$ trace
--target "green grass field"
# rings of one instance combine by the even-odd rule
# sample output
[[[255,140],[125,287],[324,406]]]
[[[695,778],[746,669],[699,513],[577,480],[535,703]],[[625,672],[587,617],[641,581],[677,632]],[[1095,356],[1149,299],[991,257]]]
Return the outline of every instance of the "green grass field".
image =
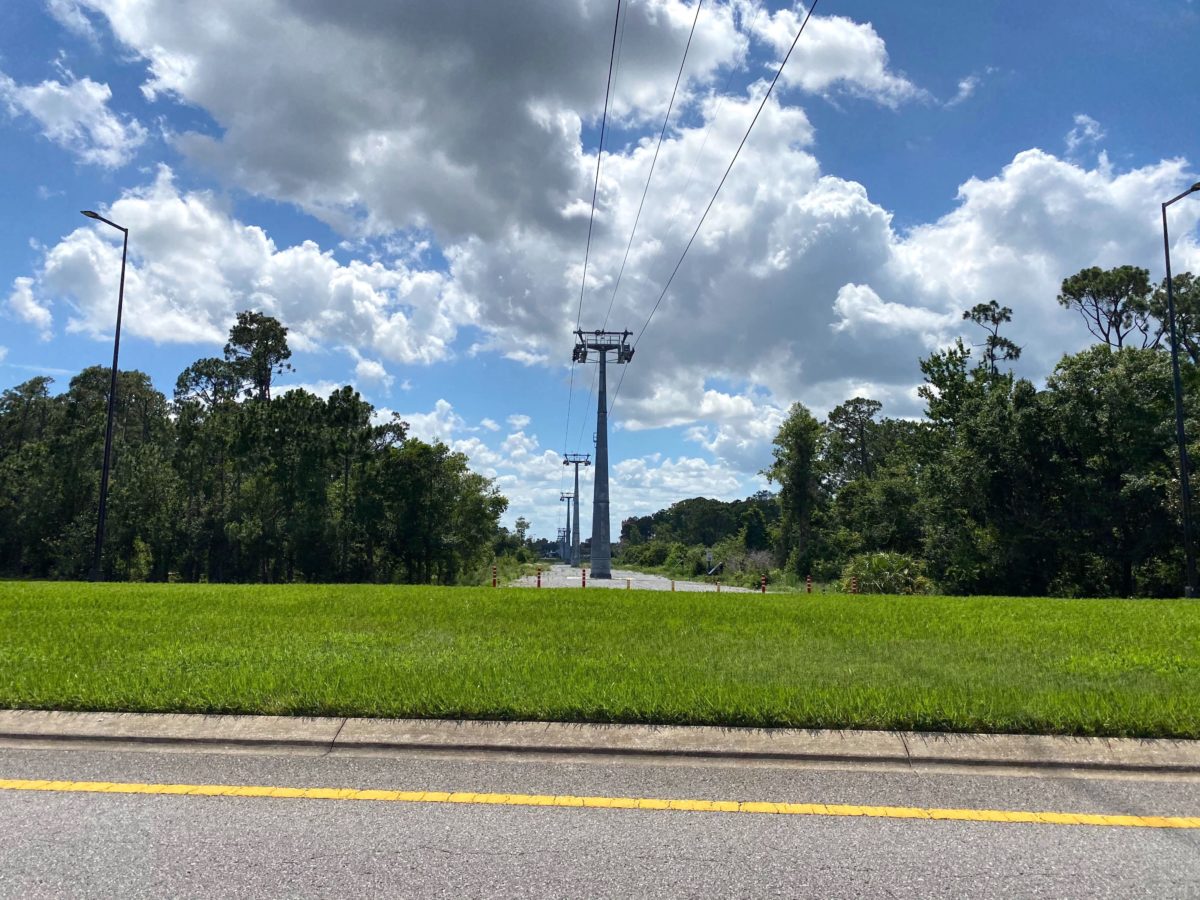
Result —
[[[873,597],[363,586],[108,585],[0,582],[0,707],[57,709],[475,718],[1052,733],[1200,738],[1200,602],[911,597]]]

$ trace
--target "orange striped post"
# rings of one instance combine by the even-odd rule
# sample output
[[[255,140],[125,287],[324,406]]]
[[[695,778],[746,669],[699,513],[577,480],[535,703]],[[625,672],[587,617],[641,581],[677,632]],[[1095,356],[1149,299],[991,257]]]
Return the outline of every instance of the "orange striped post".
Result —
[[[851,593],[857,595],[859,590],[858,580],[856,576],[852,576],[851,581]]]
[[[581,568],[581,579],[582,579],[581,583],[583,588],[586,588],[587,581],[586,576],[586,572],[587,572],[586,568]]]
[[[498,583],[497,576],[497,566],[494,565],[492,568],[492,587],[496,588]]]
[[[766,589],[767,579],[765,575],[761,577],[760,585],[761,593],[766,594]]]
[[[809,574],[806,578],[806,592],[810,594],[812,593],[812,578]]]
[[[720,591],[721,584],[719,579],[717,579],[716,582],[716,592],[719,593]]]
[[[541,588],[542,584],[542,571],[540,565],[537,569],[537,579],[536,584],[537,588]]]

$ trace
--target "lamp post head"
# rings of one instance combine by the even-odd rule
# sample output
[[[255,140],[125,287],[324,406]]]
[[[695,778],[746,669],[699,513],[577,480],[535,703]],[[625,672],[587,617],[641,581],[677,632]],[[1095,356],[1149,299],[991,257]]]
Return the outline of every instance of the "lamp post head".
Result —
[[[81,214],[94,220],[100,221],[123,232],[128,236],[128,229],[106,218],[91,210],[82,210]]]
[[[1192,185],[1188,192],[1189,193],[1200,191],[1200,181]]]

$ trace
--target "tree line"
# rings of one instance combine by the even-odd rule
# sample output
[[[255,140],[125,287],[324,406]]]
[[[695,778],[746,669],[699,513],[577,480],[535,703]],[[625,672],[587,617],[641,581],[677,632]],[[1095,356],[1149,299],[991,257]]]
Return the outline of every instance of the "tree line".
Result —
[[[980,327],[980,343],[957,342],[920,360],[925,417],[917,421],[880,416],[882,405],[871,398],[853,397],[819,420],[803,404],[793,404],[774,441],[772,464],[763,472],[778,490],[768,528],[769,554],[753,554],[747,520],[726,524],[715,540],[702,539],[739,565],[784,579],[829,581],[867,570],[872,560],[886,559],[898,589],[933,589],[960,594],[1092,596],[1180,596],[1184,586],[1180,481],[1164,284],[1153,285],[1146,269],[1124,266],[1110,269],[1089,268],[1063,280],[1058,302],[1079,314],[1098,342],[1082,352],[1064,355],[1041,389],[1004,368],[1022,349],[1001,333],[1013,311],[994,301],[967,309],[963,318]],[[1190,459],[1195,457],[1200,417],[1200,285],[1187,273],[1173,279]],[[682,529],[665,513],[626,522],[622,532],[629,561],[698,569],[700,556],[676,539],[701,539],[699,531]],[[713,510],[690,500],[711,522]]]
[[[221,357],[200,359],[182,372],[170,400],[154,388],[147,374],[119,371],[112,470],[101,572],[106,579],[235,582],[384,582],[451,583],[480,580],[496,548],[509,540],[497,523],[508,502],[488,479],[470,470],[465,455],[411,437],[404,421],[373,422],[374,408],[348,385],[323,399],[301,389],[271,396],[275,377],[291,369],[286,326],[258,312],[239,313]],[[8,577],[81,578],[89,571],[93,549],[110,369],[98,366],[84,369],[56,396],[49,377],[36,377],[0,394],[0,573]]]

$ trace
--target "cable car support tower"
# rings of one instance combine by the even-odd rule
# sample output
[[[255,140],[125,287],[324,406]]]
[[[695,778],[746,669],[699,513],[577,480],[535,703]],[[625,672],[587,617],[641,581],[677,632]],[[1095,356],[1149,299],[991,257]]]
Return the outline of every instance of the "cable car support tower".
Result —
[[[595,352],[599,366],[598,384],[597,427],[595,441],[595,465],[591,549],[591,574],[594,579],[611,579],[611,552],[609,506],[606,372],[608,353],[615,353],[614,363],[627,364],[632,360],[634,349],[627,343],[633,332],[596,330],[591,332],[577,330],[573,361],[586,364],[590,352]]]

